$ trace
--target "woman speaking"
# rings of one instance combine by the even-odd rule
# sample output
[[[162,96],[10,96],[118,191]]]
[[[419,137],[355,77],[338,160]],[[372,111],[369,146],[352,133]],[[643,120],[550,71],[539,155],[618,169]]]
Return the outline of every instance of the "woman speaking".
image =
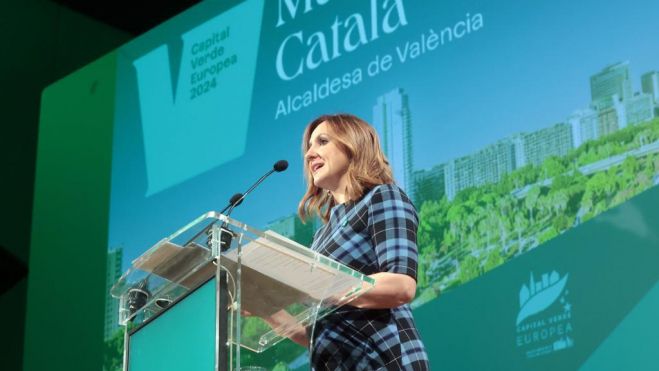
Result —
[[[371,126],[357,117],[348,114],[323,115],[308,125],[303,136],[304,175],[307,181],[307,189],[299,205],[298,211],[303,221],[317,214],[325,223],[315,234],[312,249],[367,275],[375,280],[375,286],[363,295],[317,322],[312,340],[311,359],[313,370],[429,370],[428,358],[415,325],[409,303],[415,296],[417,268],[417,249],[416,240],[418,219],[414,206],[404,192],[394,184],[391,169],[380,147],[378,136]]]

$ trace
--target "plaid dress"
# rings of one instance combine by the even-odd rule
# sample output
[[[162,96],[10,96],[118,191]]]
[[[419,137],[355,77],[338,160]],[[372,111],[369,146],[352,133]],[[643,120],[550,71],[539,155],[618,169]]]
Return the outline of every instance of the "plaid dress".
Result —
[[[329,222],[317,231],[311,248],[367,275],[382,272],[406,274],[416,279],[417,271],[417,253],[416,238],[418,218],[414,207],[404,192],[396,185],[386,184],[375,187],[357,202],[336,205],[331,211]],[[427,355],[416,328],[409,304],[390,309],[360,309],[347,305],[317,322],[313,337],[311,362],[314,370],[429,370]]]

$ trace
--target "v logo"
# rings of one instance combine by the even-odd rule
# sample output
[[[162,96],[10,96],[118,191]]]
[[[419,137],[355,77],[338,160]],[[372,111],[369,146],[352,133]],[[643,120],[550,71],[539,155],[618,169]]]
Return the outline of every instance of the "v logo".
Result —
[[[148,184],[147,197],[241,156],[245,148],[261,23],[261,17],[264,3],[259,0],[248,0],[181,35],[180,40],[174,47],[160,46],[133,62],[136,71]],[[228,30],[222,37],[217,35],[224,30]]]

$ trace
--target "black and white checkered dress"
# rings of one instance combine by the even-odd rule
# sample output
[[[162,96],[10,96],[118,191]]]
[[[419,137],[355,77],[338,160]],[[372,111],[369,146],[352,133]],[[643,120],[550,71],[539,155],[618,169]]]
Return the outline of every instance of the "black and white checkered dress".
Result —
[[[382,272],[406,274],[416,279],[417,271],[417,249],[416,240],[418,217],[414,207],[405,193],[396,184],[377,185],[357,202],[336,205],[332,210],[328,223],[317,231],[311,248],[367,275]],[[314,370],[429,370],[427,355],[414,323],[410,306],[404,305],[393,309],[361,309],[349,306],[344,306],[318,322],[315,327],[312,355],[312,366]]]

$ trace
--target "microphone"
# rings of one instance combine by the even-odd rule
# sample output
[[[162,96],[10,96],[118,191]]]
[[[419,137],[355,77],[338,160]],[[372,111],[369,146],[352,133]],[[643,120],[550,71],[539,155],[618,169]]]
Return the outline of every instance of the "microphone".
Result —
[[[222,214],[228,209],[233,206],[237,206],[241,203],[242,203],[243,198],[243,194],[241,193],[236,193],[230,198],[229,203],[220,213],[221,214]]]
[[[287,169],[288,166],[288,162],[285,160],[279,160],[281,161],[277,161],[273,166],[273,170],[277,172],[281,172]]]
[[[272,169],[270,170],[260,178],[243,194],[237,193],[233,195],[229,201],[229,205],[223,209],[220,213],[223,214],[225,210],[227,212],[226,216],[229,216],[235,207],[242,203],[246,196],[250,193],[259,185],[270,175],[275,172],[281,172],[285,171],[288,167],[288,162],[285,160],[279,160],[274,164]]]

